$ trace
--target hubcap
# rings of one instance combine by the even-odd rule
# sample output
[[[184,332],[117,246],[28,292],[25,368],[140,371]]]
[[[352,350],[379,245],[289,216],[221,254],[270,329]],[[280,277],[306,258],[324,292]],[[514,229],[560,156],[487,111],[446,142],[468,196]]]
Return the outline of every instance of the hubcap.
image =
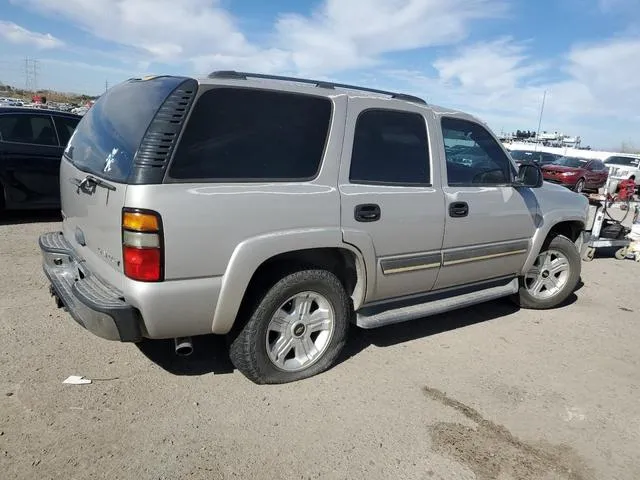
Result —
[[[290,298],[281,305],[273,315],[268,325],[266,335],[266,349],[270,360],[279,369],[290,372],[307,368],[319,360],[326,350],[333,335],[335,319],[334,311],[329,301],[323,296],[315,292],[302,292]]]
[[[581,193],[584,187],[584,182],[580,180],[576,186],[576,192]]]
[[[564,287],[567,283],[570,273],[570,264],[568,258],[562,253],[556,250],[550,250],[540,254],[536,259],[533,266],[525,276],[524,280],[526,288],[531,295],[538,299],[548,299],[558,294]]]

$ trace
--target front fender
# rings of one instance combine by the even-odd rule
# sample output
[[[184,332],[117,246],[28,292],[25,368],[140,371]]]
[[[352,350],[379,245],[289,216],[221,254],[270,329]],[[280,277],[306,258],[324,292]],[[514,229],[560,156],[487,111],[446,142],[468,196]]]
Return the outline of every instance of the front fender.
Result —
[[[277,255],[293,251],[318,248],[339,248],[346,249],[355,254],[359,287],[354,290],[354,305],[362,302],[367,287],[360,282],[366,283],[366,267],[360,251],[351,245],[342,242],[342,231],[338,228],[310,228],[270,233],[248,239],[239,244],[233,252],[223,277],[221,289],[212,324],[212,333],[217,334],[226,334],[231,330],[248,286],[253,276],[257,270],[264,262]]]
[[[530,251],[520,273],[523,275],[531,269],[536,259],[540,252],[547,237],[553,228],[560,223],[575,221],[586,225],[586,218],[584,214],[576,212],[571,213],[560,211],[556,211],[542,216],[542,224],[537,228],[532,238]]]

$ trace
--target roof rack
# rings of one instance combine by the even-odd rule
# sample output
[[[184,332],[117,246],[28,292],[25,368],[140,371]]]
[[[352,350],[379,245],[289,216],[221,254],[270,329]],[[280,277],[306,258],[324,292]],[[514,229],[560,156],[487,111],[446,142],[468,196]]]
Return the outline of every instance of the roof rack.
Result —
[[[239,72],[231,70],[215,71],[209,74],[207,78],[216,79],[227,79],[246,80],[250,78],[275,80],[295,82],[309,84],[319,88],[333,89],[338,88],[374,93],[390,96],[392,98],[422,104],[427,104],[423,99],[415,96],[401,93],[350,85],[331,82],[283,76],[244,72]]]

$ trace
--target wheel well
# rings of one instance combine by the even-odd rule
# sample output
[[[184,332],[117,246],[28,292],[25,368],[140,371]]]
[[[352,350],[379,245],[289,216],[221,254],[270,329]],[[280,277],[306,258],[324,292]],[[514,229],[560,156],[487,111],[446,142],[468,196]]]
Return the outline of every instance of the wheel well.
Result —
[[[354,292],[358,279],[355,255],[347,249],[335,248],[317,248],[315,249],[307,249],[288,252],[277,255],[267,260],[260,265],[252,277],[252,281],[265,278],[273,282],[285,275],[303,269],[322,269],[334,273],[340,280],[349,295]]]
[[[564,236],[568,238],[574,242],[579,238],[580,233],[584,228],[584,224],[579,221],[568,221],[555,224],[547,236],[547,240],[549,240],[555,236],[560,235]]]
[[[261,264],[254,273],[244,294],[240,309],[234,323],[234,331],[238,330],[248,318],[251,310],[271,286],[286,275],[305,269],[321,269],[329,271],[336,275],[344,287],[349,296],[356,296],[364,287],[364,272],[359,273],[359,268],[355,254],[347,249],[339,248],[316,248],[292,251],[280,254],[270,258]]]

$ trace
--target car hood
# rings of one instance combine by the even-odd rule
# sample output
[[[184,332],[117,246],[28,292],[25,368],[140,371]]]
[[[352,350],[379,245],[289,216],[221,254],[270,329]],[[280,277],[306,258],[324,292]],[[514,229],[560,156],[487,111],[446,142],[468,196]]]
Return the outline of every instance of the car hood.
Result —
[[[579,220],[586,224],[588,214],[589,204],[587,198],[583,195],[574,192],[560,185],[544,181],[542,187],[536,189],[532,189],[538,203],[539,214],[548,219],[554,218],[558,221],[569,220]]]

